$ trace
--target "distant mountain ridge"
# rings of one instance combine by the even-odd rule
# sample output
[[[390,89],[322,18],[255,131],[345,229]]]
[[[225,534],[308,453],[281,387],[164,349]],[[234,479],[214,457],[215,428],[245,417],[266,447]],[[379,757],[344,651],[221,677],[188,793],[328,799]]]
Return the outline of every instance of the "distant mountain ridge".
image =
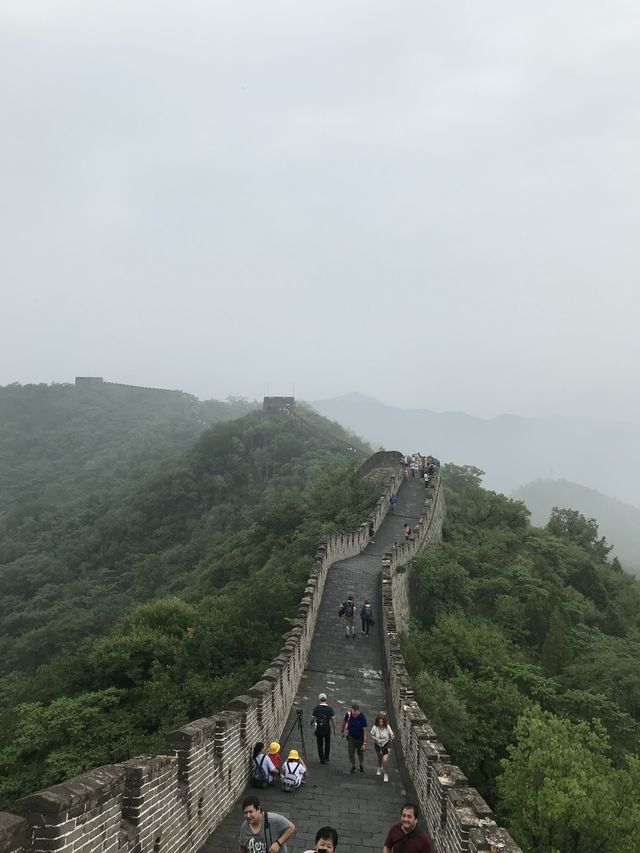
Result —
[[[607,496],[595,490],[564,480],[545,480],[539,479],[514,491],[512,497],[524,501],[532,514],[532,523],[537,526],[547,525],[553,507],[575,509],[588,518],[595,518],[598,523],[600,534],[605,536],[609,545],[615,546],[612,554],[619,558],[624,568],[636,574],[640,574],[640,509]]]
[[[633,423],[601,420],[577,421],[561,418],[525,418],[509,413],[485,420],[462,412],[438,412],[425,408],[401,408],[387,405],[373,398],[357,393],[351,393],[339,397],[311,402],[312,406],[323,415],[337,421],[375,445],[404,448],[408,452],[418,449],[431,452],[443,461],[476,465],[486,472],[484,486],[508,494],[524,484],[540,478],[566,479],[615,496],[620,500],[640,506],[640,484],[637,474],[640,469],[640,426]],[[428,380],[425,384],[424,399],[428,401]],[[604,414],[593,408],[598,417]]]

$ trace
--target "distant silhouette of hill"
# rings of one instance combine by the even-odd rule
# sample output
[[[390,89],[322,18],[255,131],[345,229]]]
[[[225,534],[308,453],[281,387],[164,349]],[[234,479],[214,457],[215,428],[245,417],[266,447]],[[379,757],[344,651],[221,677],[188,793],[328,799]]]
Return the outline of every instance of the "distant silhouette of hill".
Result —
[[[595,518],[598,523],[600,534],[605,536],[609,545],[615,546],[611,554],[618,557],[626,570],[640,576],[640,509],[607,496],[595,490],[564,480],[547,480],[539,479],[514,491],[512,497],[524,501],[532,514],[532,525],[543,526],[547,524],[553,506],[577,510],[588,518]]]
[[[561,478],[597,489],[629,503],[640,505],[640,484],[637,474],[640,469],[640,428],[638,424],[604,420],[576,421],[560,418],[526,418],[508,414],[485,420],[462,412],[437,412],[424,408],[400,408],[354,392],[340,397],[312,402],[317,411],[353,431],[375,445],[431,452],[443,461],[478,466],[487,473],[483,484],[488,488],[508,494],[523,484],[539,478],[556,479]],[[428,400],[428,379],[424,386],[423,399]],[[601,415],[594,407],[594,415]]]

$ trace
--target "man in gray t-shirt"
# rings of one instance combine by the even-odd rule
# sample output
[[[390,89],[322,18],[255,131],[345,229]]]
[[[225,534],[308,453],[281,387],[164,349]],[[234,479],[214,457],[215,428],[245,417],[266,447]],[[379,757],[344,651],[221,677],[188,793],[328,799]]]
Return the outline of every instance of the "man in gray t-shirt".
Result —
[[[276,813],[263,811],[256,796],[249,796],[241,803],[245,820],[240,829],[239,844],[239,853],[282,853],[287,853],[286,843],[296,830],[294,824],[285,817]]]

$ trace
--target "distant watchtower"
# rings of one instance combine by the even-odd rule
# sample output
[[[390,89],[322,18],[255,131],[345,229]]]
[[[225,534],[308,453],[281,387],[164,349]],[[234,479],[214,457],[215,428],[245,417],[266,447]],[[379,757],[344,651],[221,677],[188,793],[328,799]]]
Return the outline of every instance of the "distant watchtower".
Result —
[[[89,376],[85,377],[77,376],[75,378],[75,386],[84,386],[103,385],[104,381],[103,377],[99,377],[95,376],[93,377]]]
[[[295,413],[295,397],[265,397],[263,401],[263,411],[271,414],[282,415],[290,415]]]

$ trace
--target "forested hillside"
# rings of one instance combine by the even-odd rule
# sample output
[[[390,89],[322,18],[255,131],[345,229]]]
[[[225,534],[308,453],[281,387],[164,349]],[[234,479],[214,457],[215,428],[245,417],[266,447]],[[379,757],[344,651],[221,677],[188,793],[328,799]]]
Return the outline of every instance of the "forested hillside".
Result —
[[[625,570],[640,577],[640,509],[605,495],[598,491],[564,480],[546,480],[538,479],[518,489],[513,494],[514,498],[524,501],[532,514],[532,524],[543,525],[547,523],[554,507],[577,509],[584,517],[597,519],[600,530],[614,546],[613,552],[620,560]]]
[[[417,698],[453,757],[497,811],[499,822],[506,826],[521,846],[531,853],[632,853],[640,849],[640,585],[608,557],[609,547],[593,521],[572,510],[555,510],[546,529],[531,528],[526,505],[481,488],[478,468],[444,466],[448,512],[442,545],[424,552],[415,561],[416,622],[404,642],[407,664],[414,678]]]
[[[0,513],[9,511],[14,519],[29,518],[37,522],[39,513],[59,505],[122,485],[146,468],[186,449],[208,425],[245,415],[253,405],[241,400],[200,402],[192,395],[180,392],[128,388],[114,385],[80,386],[65,384],[14,385],[0,387]]]
[[[131,477],[127,486],[100,492],[96,489],[66,506],[69,511],[35,516],[27,536],[9,512],[0,523],[0,809],[18,796],[106,762],[161,748],[163,733],[215,710],[250,685],[277,651],[296,608],[319,540],[324,532],[360,523],[376,496],[369,485],[359,482],[352,450],[358,441],[315,414],[303,411],[304,418],[278,418],[257,412],[206,430],[190,449]]]

